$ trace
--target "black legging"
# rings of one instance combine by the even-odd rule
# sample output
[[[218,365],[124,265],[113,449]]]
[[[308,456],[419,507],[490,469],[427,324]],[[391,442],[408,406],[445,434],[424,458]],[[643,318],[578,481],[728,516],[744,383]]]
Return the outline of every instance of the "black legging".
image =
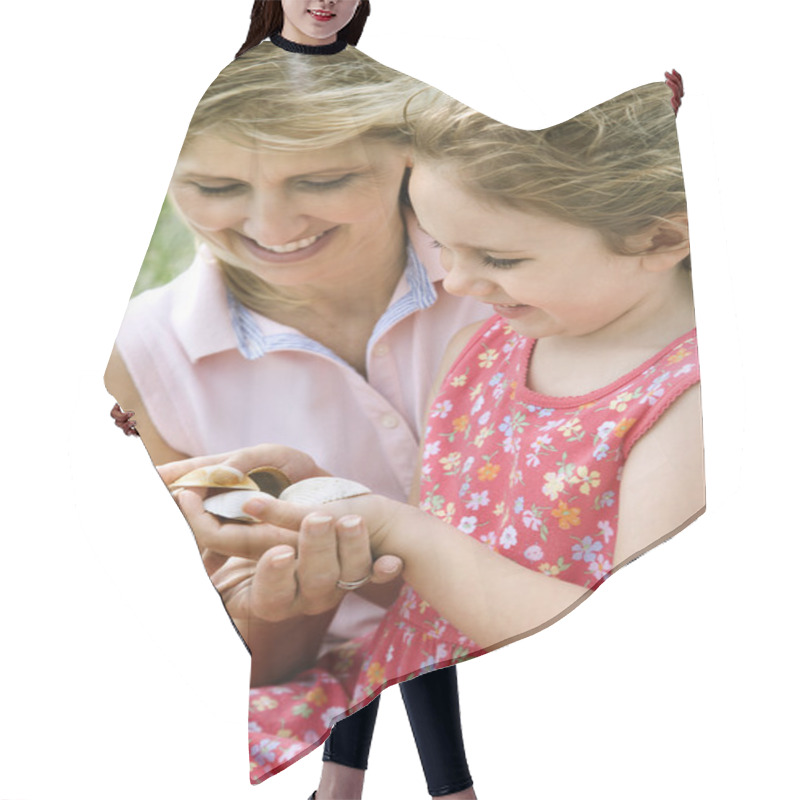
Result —
[[[461,730],[457,680],[455,666],[430,672],[399,684],[430,794],[435,797],[467,789],[473,784],[467,763]],[[323,760],[362,770],[366,770],[380,700],[378,696],[365,708],[336,724],[324,747]]]

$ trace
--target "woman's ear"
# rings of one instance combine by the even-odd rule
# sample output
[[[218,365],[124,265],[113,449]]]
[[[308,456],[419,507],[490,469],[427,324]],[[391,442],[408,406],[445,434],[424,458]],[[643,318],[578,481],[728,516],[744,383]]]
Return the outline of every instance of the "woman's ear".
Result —
[[[630,252],[637,254],[645,258],[646,267],[653,271],[657,271],[671,268],[681,261],[689,254],[688,221],[686,214],[677,214],[657,221],[646,230],[641,233],[633,235],[626,240],[626,246]]]

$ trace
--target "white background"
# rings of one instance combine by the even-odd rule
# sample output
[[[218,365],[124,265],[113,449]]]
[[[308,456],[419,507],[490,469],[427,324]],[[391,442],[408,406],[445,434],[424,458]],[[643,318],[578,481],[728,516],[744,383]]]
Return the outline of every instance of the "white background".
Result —
[[[511,798],[787,798],[796,796],[798,523],[796,331],[798,174],[795,74],[788,71],[795,24],[776,2],[582,2],[378,0],[362,44],[364,51],[506,121],[526,127],[548,126],[676,66],[688,88],[678,125],[690,202],[706,428],[708,513],[687,531],[623,571],[571,616],[536,637],[460,667],[465,736],[480,798]],[[123,437],[110,421],[103,371],[191,113],[202,92],[238,48],[246,31],[251,0],[139,0],[133,3],[47,1],[3,6],[3,276],[0,294],[3,354],[0,603],[0,800],[305,799],[317,783],[318,754],[254,789],[248,784],[246,730],[248,659],[202,570],[189,531],[155,476],[140,442]],[[421,798],[427,795],[396,689],[385,695],[364,798]]]

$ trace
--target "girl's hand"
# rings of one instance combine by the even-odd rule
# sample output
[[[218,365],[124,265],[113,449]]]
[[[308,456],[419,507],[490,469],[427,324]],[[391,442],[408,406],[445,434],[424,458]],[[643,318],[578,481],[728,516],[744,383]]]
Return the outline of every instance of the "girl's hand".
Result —
[[[274,536],[286,535],[293,531],[299,531],[304,519],[311,513],[318,513],[324,516],[331,516],[338,520],[348,517],[358,518],[368,538],[373,555],[377,557],[385,553],[384,542],[389,534],[401,532],[403,524],[408,525],[410,517],[419,516],[428,517],[415,507],[374,494],[366,494],[334,501],[313,508],[297,505],[270,497],[255,498],[244,504],[243,508],[250,515],[263,521],[251,527],[259,528],[262,536]],[[224,544],[229,548],[244,546],[244,542],[233,538]]]
[[[285,544],[270,548],[256,560],[231,558],[211,575],[212,581],[219,592],[229,613],[234,619],[247,620],[254,616],[269,622],[277,622],[301,615],[317,615],[336,608],[346,593],[341,583],[358,583],[368,576],[373,583],[382,584],[391,581],[402,573],[402,560],[393,556],[383,556],[373,564],[367,531],[357,518],[345,517],[336,521],[329,515],[311,513],[302,520],[296,541],[297,551]]]

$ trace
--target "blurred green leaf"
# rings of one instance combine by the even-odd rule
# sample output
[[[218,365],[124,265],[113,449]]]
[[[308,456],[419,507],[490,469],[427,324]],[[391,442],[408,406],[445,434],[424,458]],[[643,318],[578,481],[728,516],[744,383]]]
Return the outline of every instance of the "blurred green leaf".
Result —
[[[193,260],[196,248],[194,236],[176,212],[168,196],[162,206],[156,226],[133,291],[134,296],[144,291],[167,283],[187,268]]]

